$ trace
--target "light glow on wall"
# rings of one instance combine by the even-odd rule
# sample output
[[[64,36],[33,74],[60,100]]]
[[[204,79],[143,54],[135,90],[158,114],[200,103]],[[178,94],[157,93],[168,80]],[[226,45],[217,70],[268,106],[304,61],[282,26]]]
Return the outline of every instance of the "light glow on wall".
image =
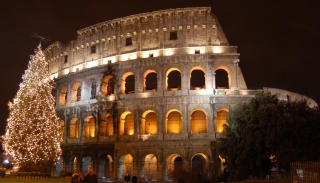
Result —
[[[142,54],[143,59],[144,58],[148,58],[149,56],[149,51],[144,51]]]
[[[213,49],[213,52],[216,53],[222,53],[222,51],[220,47],[219,46],[215,46]]]
[[[58,73],[53,73],[55,74],[51,74],[50,79],[53,79],[58,77]]]
[[[172,49],[166,49],[165,51],[165,55],[168,56],[174,55],[173,54],[173,53]]]
[[[137,59],[137,52],[135,52],[130,54],[129,53],[129,57],[130,61],[132,59]]]
[[[89,68],[93,67],[98,66],[98,61],[96,60],[88,62],[87,63],[87,68]]]
[[[74,66],[72,70],[74,72],[75,72],[79,71],[83,69],[83,65],[81,64]]]
[[[188,48],[188,53],[191,54],[196,54],[196,51],[200,51],[200,54],[204,54],[205,52],[205,48],[203,47],[198,47],[194,48]]]
[[[69,68],[65,69],[64,70],[62,73],[64,73],[64,75],[70,74],[69,73]]]
[[[103,64],[108,64],[109,61],[111,61],[111,63],[117,62],[116,61],[116,60],[115,56],[111,56],[113,57],[107,57],[103,58]]]

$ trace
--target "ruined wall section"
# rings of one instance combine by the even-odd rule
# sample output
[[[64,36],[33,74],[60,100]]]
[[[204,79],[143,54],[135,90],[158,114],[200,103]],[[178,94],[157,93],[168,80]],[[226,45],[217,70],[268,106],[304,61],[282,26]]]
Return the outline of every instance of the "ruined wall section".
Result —
[[[226,41],[225,37],[219,24],[214,15],[210,14],[211,7],[200,7],[198,8],[192,8],[172,9],[147,13],[139,14],[104,22],[79,30],[77,39],[65,44],[58,43],[57,46],[50,46],[45,50],[47,58],[50,62],[50,72],[57,77],[68,73],[77,71],[85,68],[92,67],[90,62],[95,61],[93,66],[105,64],[104,58],[115,56],[115,58],[109,59],[113,62],[122,60],[122,54],[138,52],[135,56],[132,56],[129,60],[141,57],[145,57],[142,52],[146,50],[173,48],[182,48],[174,53],[177,54],[189,54],[190,50],[183,48],[187,47],[208,46],[220,46],[220,37]],[[225,41],[222,45],[229,45]]]

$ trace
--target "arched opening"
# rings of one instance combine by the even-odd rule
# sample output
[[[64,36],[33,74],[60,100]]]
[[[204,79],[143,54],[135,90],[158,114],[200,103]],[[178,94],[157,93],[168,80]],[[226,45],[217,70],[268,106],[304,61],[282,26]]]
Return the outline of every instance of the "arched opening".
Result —
[[[112,177],[112,169],[113,171],[112,165],[113,161],[111,156],[109,155],[105,155],[101,157],[99,163],[99,177],[105,177],[107,179],[111,179]]]
[[[197,90],[204,89],[205,87],[205,75],[203,71],[198,69],[194,69],[196,70],[192,70],[190,80],[190,89],[193,90]]]
[[[126,77],[125,82],[125,92],[126,94],[130,94],[135,92],[135,79],[134,75],[129,75],[131,76]]]
[[[142,127],[141,133],[144,134],[157,134],[158,128],[157,116],[155,112],[151,111],[146,111],[142,116],[142,120],[141,129]]]
[[[87,171],[89,167],[92,167],[92,157],[90,156],[86,156],[82,158],[82,167],[81,171],[83,174],[87,174],[88,173]]]
[[[172,176],[171,176],[174,171],[180,171],[182,170],[183,160],[179,154],[171,154],[171,155],[167,157],[165,177],[166,180],[172,180]]]
[[[60,128],[59,127],[59,132],[62,138],[64,137],[64,134],[65,124],[64,120],[59,120],[59,124]]]
[[[77,158],[74,156],[70,156],[72,157],[69,157],[67,165],[67,171],[74,172],[76,170],[77,166]]]
[[[97,91],[95,90],[97,90],[97,86],[95,81],[94,80],[91,84],[91,92],[90,99],[95,99],[96,95],[97,95]]]
[[[75,83],[72,87],[71,96],[71,100],[74,101],[80,101],[81,99],[81,84],[79,82]]]
[[[102,82],[101,89],[102,94],[105,95],[110,96],[108,95],[114,94],[114,77],[112,75],[108,75],[104,77]]]
[[[224,108],[223,109],[219,109],[217,113],[216,122],[216,132],[220,133],[223,132],[223,125],[226,124],[228,125],[227,121],[228,115],[228,110]]]
[[[205,170],[205,167],[206,163],[205,158],[201,155],[197,154],[199,155],[195,155],[192,159],[191,161],[192,163],[192,172],[197,173],[203,174]]]
[[[191,115],[191,133],[207,133],[208,131],[208,122],[206,114],[203,111],[199,110],[195,110]]]
[[[55,168],[56,166],[55,171],[55,176],[58,177],[60,176],[60,172],[62,171],[63,165],[63,161],[62,157],[59,157],[56,163]]]
[[[128,173],[132,176],[133,174],[133,157],[129,154],[125,155],[124,155],[120,157],[119,162],[119,167],[118,180],[123,180],[123,178],[127,172]]]
[[[113,118],[111,114],[104,114],[104,116],[103,114],[101,118],[100,129],[100,136],[112,136],[113,134]]]
[[[215,71],[215,75],[216,89],[229,89],[229,76],[227,71],[223,69],[219,69]]]
[[[150,70],[146,72],[145,73],[143,77],[144,81],[143,80],[144,86],[143,84],[144,90],[145,91],[157,91],[157,74],[154,70]]]
[[[175,134],[182,133],[182,116],[180,112],[176,110],[172,110],[174,111],[170,111],[167,113],[166,124],[166,133],[169,134]]]
[[[178,69],[172,68],[174,69],[170,69],[167,73],[167,91],[172,91],[181,90],[181,73]]]
[[[59,104],[61,105],[65,105],[67,102],[67,88],[68,87],[64,86],[60,89],[59,98]]]
[[[89,116],[85,118],[84,121],[84,137],[91,138],[89,137],[94,137],[95,135],[95,118],[93,116]]]
[[[134,115],[130,112],[126,112],[122,114],[120,120],[119,131],[120,135],[133,135],[134,133]]]
[[[78,118],[72,118],[70,122],[70,126],[69,131],[70,129],[69,134],[70,136],[68,137],[73,138],[78,138],[78,130],[79,126],[78,122]]]
[[[153,154],[149,154],[145,156],[145,157],[142,161],[142,166],[141,177],[145,179],[146,181],[151,180],[157,180],[157,170],[158,172],[157,165],[157,159]]]

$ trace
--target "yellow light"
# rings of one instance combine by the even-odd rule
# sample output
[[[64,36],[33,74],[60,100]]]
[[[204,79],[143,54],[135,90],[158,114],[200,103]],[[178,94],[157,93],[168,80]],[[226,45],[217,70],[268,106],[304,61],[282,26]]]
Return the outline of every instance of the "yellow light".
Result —
[[[154,52],[153,50],[153,57],[158,57],[159,55],[159,50],[155,50]]]
[[[143,59],[144,58],[148,58],[149,56],[149,52],[148,51],[144,51],[142,54]]]
[[[88,62],[87,63],[87,68],[89,68],[93,67],[98,66],[98,61],[96,60]]]
[[[222,51],[220,47],[214,47],[214,48],[213,52],[216,53],[221,53]]]
[[[136,59],[137,57],[137,52],[133,53],[131,53],[130,56],[129,60],[130,59],[133,60],[131,59]]]
[[[111,56],[113,57],[109,57],[103,58],[103,64],[108,64],[109,62],[110,60],[111,62],[112,63],[116,62],[116,60],[115,56]]]
[[[65,75],[69,74],[69,69],[65,69],[64,72]]]
[[[165,54],[166,56],[170,56],[174,54],[173,53],[172,49],[167,49],[166,51],[165,49]]]

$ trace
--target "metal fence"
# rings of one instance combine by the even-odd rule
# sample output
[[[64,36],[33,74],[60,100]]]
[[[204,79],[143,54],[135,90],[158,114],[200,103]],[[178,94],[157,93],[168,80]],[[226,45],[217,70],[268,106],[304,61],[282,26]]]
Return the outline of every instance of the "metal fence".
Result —
[[[320,181],[320,161],[310,161],[306,162],[291,162],[290,167],[291,182],[294,183],[319,183]]]

